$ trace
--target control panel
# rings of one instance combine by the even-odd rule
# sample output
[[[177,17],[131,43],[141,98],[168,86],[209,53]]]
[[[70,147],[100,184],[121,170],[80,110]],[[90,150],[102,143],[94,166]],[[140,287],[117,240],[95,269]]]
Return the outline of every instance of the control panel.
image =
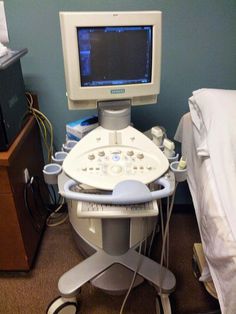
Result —
[[[125,145],[116,144],[105,145],[104,140],[102,145],[93,145],[92,146],[88,136],[87,149],[83,149],[85,143],[78,143],[75,148],[74,147],[63,163],[63,169],[67,175],[76,181],[101,189],[107,190],[111,190],[120,182],[126,180],[135,180],[140,181],[145,184],[147,184],[155,180],[163,174],[169,167],[168,161],[164,155],[149,139],[143,135],[139,138],[139,131],[134,138],[133,134],[131,141],[127,143],[127,134],[123,141]],[[122,143],[122,133],[119,137]],[[109,133],[108,140],[112,137]],[[148,140],[148,144],[144,143]],[[139,147],[135,146],[139,143]],[[136,138],[140,139],[138,142]]]

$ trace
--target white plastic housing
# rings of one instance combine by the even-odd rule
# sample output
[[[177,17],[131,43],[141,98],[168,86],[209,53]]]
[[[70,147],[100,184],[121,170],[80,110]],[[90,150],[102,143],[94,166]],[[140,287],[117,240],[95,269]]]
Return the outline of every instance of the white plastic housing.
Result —
[[[99,127],[92,131],[78,142],[78,143],[71,151],[63,162],[63,169],[68,176],[78,182],[86,184],[104,190],[113,190],[118,183],[127,180],[136,180],[146,184],[154,181],[165,173],[169,167],[168,160],[160,149],[149,139],[144,134],[129,126],[127,128],[116,131],[112,131]]]
[[[60,12],[60,21],[63,53],[68,103],[69,109],[74,109],[95,108],[98,100],[123,99],[131,99],[133,105],[140,105],[156,103],[160,88],[161,49],[161,11],[134,11],[132,12]],[[152,58],[151,83],[121,85],[113,86],[103,86],[85,87],[81,86],[80,71],[79,54],[78,50],[77,27],[135,26],[153,26],[152,49]],[[114,93],[115,89],[125,91],[122,93]]]

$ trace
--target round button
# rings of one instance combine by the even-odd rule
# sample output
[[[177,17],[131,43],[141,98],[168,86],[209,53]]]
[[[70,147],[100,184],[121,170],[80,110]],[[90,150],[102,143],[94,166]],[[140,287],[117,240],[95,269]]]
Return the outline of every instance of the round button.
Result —
[[[121,172],[122,171],[122,167],[117,165],[115,167],[114,165],[111,169],[112,172],[117,174]]]
[[[95,159],[95,155],[93,154],[89,154],[88,157],[89,160],[94,160]]]
[[[115,161],[119,161],[120,159],[120,155],[115,154],[115,155],[112,156],[112,160]]]

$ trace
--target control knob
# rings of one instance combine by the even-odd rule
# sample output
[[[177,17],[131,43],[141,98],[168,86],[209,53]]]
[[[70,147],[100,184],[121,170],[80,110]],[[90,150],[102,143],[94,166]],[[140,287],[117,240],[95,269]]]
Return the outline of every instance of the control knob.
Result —
[[[134,152],[132,151],[127,151],[127,155],[129,156],[133,156],[134,154]]]
[[[98,156],[102,157],[105,156],[105,152],[103,151],[99,151],[98,154]]]
[[[93,154],[89,154],[88,157],[89,160],[94,160],[95,159],[95,155]]]
[[[138,159],[143,159],[144,157],[143,153],[138,153],[137,156]]]

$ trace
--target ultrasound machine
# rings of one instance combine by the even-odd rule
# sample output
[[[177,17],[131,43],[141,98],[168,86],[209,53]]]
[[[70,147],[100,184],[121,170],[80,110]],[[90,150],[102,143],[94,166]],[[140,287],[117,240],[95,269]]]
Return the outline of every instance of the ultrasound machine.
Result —
[[[98,114],[99,126],[82,138],[72,149],[58,168],[52,175],[56,175],[59,192],[68,203],[69,218],[78,247],[84,257],[83,261],[61,276],[58,285],[60,296],[49,307],[46,313],[77,313],[77,296],[82,286],[89,281],[94,286],[110,294],[122,294],[146,280],[156,288],[157,293],[160,297],[162,310],[165,314],[172,313],[168,296],[175,288],[176,281],[174,276],[168,269],[149,258],[142,248],[142,243],[146,241],[151,245],[156,229],[157,217],[159,213],[158,204],[160,199],[172,195],[175,189],[175,176],[169,169],[169,161],[160,148],[150,139],[131,125],[131,106],[156,104],[160,88],[161,48],[161,11],[131,11],[129,12],[60,12],[60,22],[68,104],[70,110],[97,108]],[[157,306],[157,313],[161,309]]]

